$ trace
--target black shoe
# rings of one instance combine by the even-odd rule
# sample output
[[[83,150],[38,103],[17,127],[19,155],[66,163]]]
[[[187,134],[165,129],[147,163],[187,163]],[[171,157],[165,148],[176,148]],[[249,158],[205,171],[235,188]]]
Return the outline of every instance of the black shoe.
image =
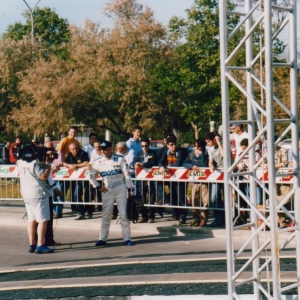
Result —
[[[36,245],[30,245],[28,252],[30,253],[34,253],[36,249]]]

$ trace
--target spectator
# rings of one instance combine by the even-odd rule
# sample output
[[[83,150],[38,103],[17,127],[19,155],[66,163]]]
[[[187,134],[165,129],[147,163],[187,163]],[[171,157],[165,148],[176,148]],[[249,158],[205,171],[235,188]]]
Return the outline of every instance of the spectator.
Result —
[[[102,155],[100,144],[102,144],[98,141],[95,141],[94,144],[94,149],[91,154],[89,165],[89,168],[91,171],[93,163]],[[93,200],[97,199],[96,203],[97,202],[102,202],[102,200],[101,193],[96,194],[95,191],[92,191],[91,198]],[[99,212],[100,211],[102,210],[102,207],[97,206],[93,208],[97,208]],[[98,182],[102,187],[102,180],[99,180]]]
[[[88,167],[89,161],[88,154],[83,150],[78,147],[77,143],[74,142],[69,145],[69,152],[63,163],[63,166],[72,170],[76,170],[78,168],[84,167]],[[83,181],[71,181],[73,182],[66,181],[66,192],[71,185],[71,202],[82,202],[82,198],[84,186]],[[85,219],[85,207],[82,205],[77,205],[77,209],[78,215],[74,220],[80,220]],[[88,218],[92,218],[92,214],[91,209],[94,207],[87,205]]]
[[[141,168],[151,168],[158,165],[158,157],[155,151],[149,149],[150,145],[149,139],[145,138],[141,140],[142,151],[138,152],[134,159],[133,164],[136,169]],[[155,201],[156,194],[154,182],[150,180],[149,187],[147,181],[137,182],[137,190],[142,192],[145,202],[148,194],[149,203],[153,205]],[[155,208],[150,206],[149,218],[148,215],[148,209],[145,207],[143,207],[141,213],[142,211],[142,218],[138,220],[138,223],[142,223],[146,222],[150,223],[154,223],[155,215]]]
[[[168,149],[166,142],[167,138],[171,137],[171,136],[175,138],[177,142],[177,139],[174,133],[166,133],[164,138],[164,142],[165,144],[158,152],[158,157],[160,161],[161,156],[162,156],[166,149]]]
[[[47,226],[45,234],[45,244],[48,246],[57,246],[61,245],[61,243],[54,240],[53,227],[53,206],[52,199],[56,199],[57,195],[61,195],[61,193],[57,188],[55,182],[54,182],[52,177],[52,173],[50,172],[48,179],[49,184],[52,188],[52,196],[49,197],[49,201],[50,217],[49,221],[47,222]],[[47,141],[49,142],[45,142],[45,148],[47,148],[51,151],[54,151],[54,147],[52,143],[53,142]],[[55,169],[55,165],[54,167],[51,159],[51,169]]]
[[[80,149],[80,144],[78,140],[76,138],[77,131],[77,127],[75,126],[71,126],[68,133],[68,136],[62,139],[56,148],[57,151],[59,155],[59,159],[60,157],[63,163],[64,161],[69,152],[69,146],[71,143],[75,143]]]
[[[98,139],[98,138],[97,134],[92,132],[92,133],[89,134],[89,143],[85,145],[82,149],[86,152],[88,153],[89,159],[91,159],[91,154],[94,149],[94,144]]]
[[[211,132],[206,135],[205,140],[208,146],[209,162],[208,164],[211,172],[213,173],[216,168],[223,168],[223,147],[221,143],[220,139],[215,133]],[[212,207],[217,209],[224,208],[224,203],[222,199],[222,191],[224,192],[224,183],[212,183]],[[224,226],[225,222],[225,218],[224,211],[214,210],[214,219],[210,226],[213,227]]]
[[[184,160],[187,156],[187,152],[185,148],[181,148],[181,147],[177,145],[177,140],[175,136],[171,136],[166,140],[168,149],[165,150],[158,164],[160,173],[165,174],[167,167],[182,167]],[[185,182],[172,182],[168,184],[171,188],[172,193],[171,194],[172,198],[170,203],[175,206],[185,206]],[[185,224],[186,220],[187,210],[183,209],[174,208],[172,214],[172,219],[179,220],[179,224]],[[158,195],[159,198],[163,195]]]
[[[124,142],[118,142],[116,146],[116,154],[121,155],[123,155],[127,166],[129,169],[133,168],[133,163],[135,156],[134,150],[127,147],[127,144]]]
[[[248,212],[243,209],[247,208],[247,203],[244,199],[243,197],[239,197],[239,207],[241,208],[240,213],[241,211],[241,219],[242,223],[246,223],[247,221],[247,213]],[[239,163],[236,168],[241,172],[245,172],[249,170],[249,155],[245,154],[243,158]],[[249,198],[250,196],[249,187],[248,183],[244,182],[244,178],[243,176],[239,176],[239,188],[243,194]],[[240,146],[241,150],[239,156],[241,156],[248,146],[248,139],[246,138],[242,140],[241,139]],[[257,152],[256,155],[257,157]]]
[[[107,243],[108,234],[109,234],[110,221],[114,204],[114,201],[116,201],[120,216],[122,229],[123,238],[126,246],[132,246],[131,238],[130,225],[127,215],[127,192],[129,197],[131,197],[131,192],[132,182],[125,163],[123,156],[112,153],[112,144],[108,141],[102,141],[101,146],[102,156],[100,157],[94,162],[93,167],[90,173],[90,182],[97,191],[102,193],[102,198],[103,202],[102,209],[102,222],[100,234],[100,239],[95,244],[95,246],[105,246]],[[99,173],[103,179],[104,186],[100,186],[96,178]]]
[[[238,157],[241,152],[240,143],[242,139],[247,138],[248,138],[248,133],[245,131],[244,130],[243,124],[234,124],[229,128],[234,131],[233,136],[234,138],[237,151],[236,153],[236,157]]]
[[[16,164],[17,160],[19,159],[18,156],[18,149],[21,147],[22,141],[21,137],[18,136],[17,138],[16,136],[15,143],[12,144],[10,148],[9,157],[10,155],[10,161],[12,164]]]
[[[276,147],[275,154],[275,167],[276,169],[281,168],[286,168],[289,166],[288,151],[285,149],[278,147]],[[276,184],[276,191],[277,199],[280,203],[283,200],[290,191],[292,187],[288,184]],[[280,228],[284,228],[288,227],[288,224],[286,220],[286,215],[283,213],[278,213],[278,221]],[[288,203],[290,200],[289,198]]]
[[[134,169],[133,168],[134,154],[134,150],[128,148],[126,142],[118,142],[116,146],[116,154],[119,155],[123,155],[125,160],[126,165],[131,176],[132,177],[134,177],[135,173]],[[118,209],[116,205],[114,205],[113,211],[111,219],[116,219],[118,215]]]
[[[194,150],[188,155],[183,163],[183,167],[193,170],[194,173],[199,172],[200,168],[208,168],[208,154],[206,150],[206,142],[202,139],[196,139],[194,146]],[[208,189],[208,183],[189,183],[189,186],[192,187],[192,194],[191,198],[193,207],[208,207],[208,197],[209,196]],[[203,227],[207,225],[208,215],[208,210],[203,210],[193,209],[193,220],[190,224],[190,226],[199,227],[197,226]]]
[[[91,155],[94,150],[94,144],[98,139],[98,138],[97,134],[92,132],[92,133],[89,134],[89,143],[84,146],[83,147],[82,149],[86,152],[88,153],[89,161],[91,161]],[[84,196],[85,202],[90,202],[93,197],[93,192],[89,183],[90,182],[84,181]],[[86,208],[88,215],[87,213],[87,218],[92,218],[92,217],[94,210],[94,206],[90,205],[88,206],[87,204]]]
[[[142,133],[142,128],[139,126],[135,126],[133,129],[132,133],[133,137],[126,141],[127,147],[128,149],[132,149],[134,151],[134,155],[135,155],[140,151],[142,150],[140,141],[141,131]]]
[[[169,189],[169,185],[164,185],[164,182],[162,181],[157,181],[157,198],[158,196],[157,204],[169,203],[170,202],[169,195],[170,197]],[[176,136],[172,133],[167,133],[166,135],[165,133],[164,141],[165,145],[158,151],[158,160],[160,160],[163,154],[168,148],[166,142],[167,138],[172,137],[173,137],[177,140]]]
[[[64,161],[66,157],[69,152],[69,146],[71,143],[75,143],[80,149],[80,144],[78,140],[76,138],[77,131],[77,127],[75,126],[71,126],[68,133],[68,136],[62,139],[58,145],[56,149],[58,154],[58,160],[55,161],[56,166],[58,167],[62,166]],[[57,205],[54,205],[54,218],[58,218],[62,217],[63,209],[63,205],[59,204],[55,204]],[[58,189],[62,192],[63,195],[65,195],[67,190],[65,185],[66,185],[70,186],[70,182],[64,181],[58,181],[57,184]],[[58,197],[57,201],[60,202],[64,202],[64,196],[60,197]],[[72,210],[72,211],[76,211],[76,206],[72,204],[71,206]]]
[[[9,141],[5,141],[5,145],[2,150],[2,160],[4,165],[7,165],[11,163],[10,160],[10,154],[11,142]]]
[[[91,167],[94,162],[95,161],[102,155],[101,152],[100,142],[99,141],[95,141],[94,144],[94,148],[92,152],[91,152],[89,165],[90,165]]]

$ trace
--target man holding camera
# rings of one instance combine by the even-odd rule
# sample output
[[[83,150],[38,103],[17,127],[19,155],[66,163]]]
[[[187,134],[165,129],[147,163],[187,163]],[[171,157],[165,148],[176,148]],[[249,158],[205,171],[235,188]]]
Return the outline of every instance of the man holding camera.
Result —
[[[54,159],[54,149],[38,148],[31,145],[23,147],[20,152],[21,159],[17,161],[18,170],[20,177],[21,192],[25,205],[28,217],[28,227],[29,245],[30,243],[29,252],[31,253],[46,254],[54,252],[54,249],[48,248],[44,242],[47,223],[50,218],[49,199],[51,195],[51,188],[47,181],[51,171],[51,163]],[[36,243],[36,234],[38,238]]]

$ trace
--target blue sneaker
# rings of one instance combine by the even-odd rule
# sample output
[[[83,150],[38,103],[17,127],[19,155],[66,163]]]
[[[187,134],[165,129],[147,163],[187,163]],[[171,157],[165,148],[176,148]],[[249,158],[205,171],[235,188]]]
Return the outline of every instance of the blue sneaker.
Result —
[[[30,245],[28,252],[30,253],[34,253],[36,249],[36,245]]]
[[[125,241],[125,245],[130,246],[134,245],[132,244],[134,243],[130,240],[126,240],[128,241]]]
[[[35,253],[40,254],[46,254],[53,253],[54,251],[54,249],[53,248],[49,248],[45,245],[41,245],[43,246],[37,246],[35,252]]]
[[[98,240],[95,244],[95,246],[98,246],[96,247],[100,246],[104,246],[108,243],[107,242],[102,240]]]

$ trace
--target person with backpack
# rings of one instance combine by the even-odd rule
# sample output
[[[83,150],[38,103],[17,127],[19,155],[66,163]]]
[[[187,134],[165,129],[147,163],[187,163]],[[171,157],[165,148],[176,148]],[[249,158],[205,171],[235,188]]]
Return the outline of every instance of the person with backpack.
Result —
[[[183,167],[188,169],[192,169],[195,177],[200,177],[197,174],[201,168],[208,168],[208,159],[209,161],[208,153],[206,150],[206,142],[202,139],[197,139],[194,144],[194,150],[188,155],[183,163]],[[208,185],[207,183],[190,183],[188,187],[191,187],[191,199],[192,199],[191,203],[193,207],[207,207],[209,198]],[[190,224],[190,226],[199,227],[197,226],[203,227],[207,225],[208,214],[208,210],[192,209],[193,216],[193,220]]]

